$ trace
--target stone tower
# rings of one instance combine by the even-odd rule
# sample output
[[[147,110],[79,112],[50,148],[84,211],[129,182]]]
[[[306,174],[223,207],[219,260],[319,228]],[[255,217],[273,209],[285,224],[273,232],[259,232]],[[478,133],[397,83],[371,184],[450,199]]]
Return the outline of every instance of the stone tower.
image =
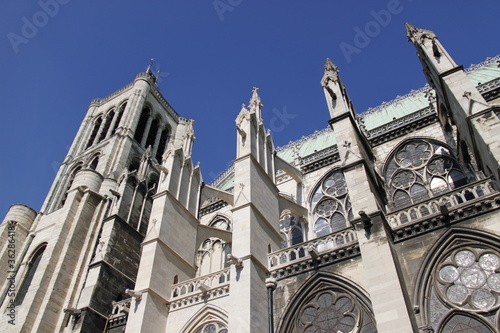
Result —
[[[178,115],[159,92],[154,75],[149,71],[137,75],[133,82],[105,98],[92,101],[70,149],[59,170],[40,212],[36,214],[27,207],[19,205],[12,206],[3,223],[4,231],[11,230],[16,239],[14,264],[15,278],[11,280],[17,297],[7,297],[4,289],[3,312],[9,306],[15,306],[16,325],[7,325],[4,315],[0,327],[8,327],[13,332],[61,331],[64,327],[71,332],[89,332],[102,331],[112,310],[111,301],[117,301],[130,297],[124,294],[127,288],[133,289],[136,281],[141,247],[148,225],[152,207],[152,199],[162,175],[160,167],[168,146],[193,139],[185,136],[186,128],[192,128],[192,121]],[[5,247],[7,238],[3,237],[1,259],[4,264],[9,257]]]

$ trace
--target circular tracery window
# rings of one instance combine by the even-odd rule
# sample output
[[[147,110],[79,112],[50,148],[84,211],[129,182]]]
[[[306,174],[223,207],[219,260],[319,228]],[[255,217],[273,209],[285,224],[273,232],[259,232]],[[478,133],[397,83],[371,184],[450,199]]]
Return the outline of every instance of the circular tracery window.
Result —
[[[332,215],[335,211],[337,208],[337,204],[335,200],[329,199],[327,199],[322,201],[317,205],[316,210],[317,214],[320,216],[324,217],[328,217]]]
[[[500,274],[496,272],[500,267],[500,256],[496,252],[489,250],[477,248],[466,248],[454,252],[443,261],[439,267],[437,278],[437,289],[444,300],[452,306],[470,309],[480,311],[487,311],[498,305],[498,295],[500,292]]]
[[[325,291],[317,295],[307,304],[304,307],[300,313],[299,319],[299,327],[301,327],[301,332],[308,333],[319,333],[336,332],[346,333],[353,332],[359,319],[359,311],[353,300],[346,294],[338,293],[331,291]]]
[[[420,141],[422,142],[413,142],[409,143],[399,151],[396,155],[396,161],[399,166],[406,168],[418,168],[424,165],[429,159],[432,155],[433,151],[431,145],[426,142]]]

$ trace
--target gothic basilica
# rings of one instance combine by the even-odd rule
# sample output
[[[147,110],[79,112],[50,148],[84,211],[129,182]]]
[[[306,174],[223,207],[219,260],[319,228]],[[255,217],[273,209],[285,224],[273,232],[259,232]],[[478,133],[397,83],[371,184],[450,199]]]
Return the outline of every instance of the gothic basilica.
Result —
[[[329,112],[329,127],[277,149],[262,117],[262,104],[256,88],[237,116],[234,134],[238,149],[231,167],[209,184],[204,183],[200,167],[192,162],[193,121],[178,114],[160,93],[153,72],[139,73],[131,83],[104,98],[93,100],[39,212],[20,204],[12,205],[0,227],[0,332],[254,333],[323,333],[500,332],[500,150],[500,56],[466,69],[456,63],[433,32],[406,23],[407,36],[415,47],[429,85],[359,114],[355,112],[335,65],[327,58],[321,82]]]

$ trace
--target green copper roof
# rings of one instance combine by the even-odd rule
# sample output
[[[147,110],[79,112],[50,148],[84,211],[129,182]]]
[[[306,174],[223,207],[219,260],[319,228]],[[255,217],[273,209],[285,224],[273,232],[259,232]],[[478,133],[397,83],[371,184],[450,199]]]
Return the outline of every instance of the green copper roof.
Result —
[[[486,59],[484,62],[477,65],[472,65],[467,69],[465,71],[470,79],[475,86],[480,85],[496,79],[500,78],[500,55],[495,57]]]
[[[403,96],[399,96],[395,99],[389,102],[385,102],[375,108],[371,108],[359,115],[368,131],[381,126],[429,106],[429,101],[426,96],[426,94],[431,88],[427,85],[419,90],[412,91],[408,94]]]
[[[426,95],[431,91],[435,95],[428,84],[420,89],[411,91],[409,94],[396,97],[393,101],[385,102],[375,108],[371,108],[360,114],[358,118],[362,119],[366,129],[368,131],[387,124],[393,121],[418,111],[429,106],[429,101]],[[500,78],[500,56],[496,56],[485,61],[477,65],[472,65],[465,71],[468,77],[472,82],[476,86],[483,84],[496,79]]]
[[[298,153],[300,157],[305,157],[332,146],[336,144],[336,140],[332,130],[328,127],[320,131],[317,131],[312,134],[308,136],[302,137],[301,139],[291,142],[284,146],[280,147],[276,149],[278,156],[289,163],[292,163],[294,160],[294,149],[298,149]]]

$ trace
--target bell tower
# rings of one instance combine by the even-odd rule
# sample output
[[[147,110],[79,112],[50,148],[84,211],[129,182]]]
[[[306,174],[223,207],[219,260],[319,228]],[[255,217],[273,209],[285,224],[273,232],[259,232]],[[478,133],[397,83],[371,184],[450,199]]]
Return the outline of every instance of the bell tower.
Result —
[[[179,116],[162,95],[156,83],[157,78],[149,69],[145,72],[139,73],[132,82],[109,96],[92,101],[66,157],[59,170],[39,213],[21,205],[12,206],[2,225],[9,225],[16,236],[17,246],[12,285],[16,286],[16,295],[7,292],[11,284],[2,286],[1,311],[14,310],[17,325],[7,325],[8,317],[2,316],[0,326],[11,332],[23,332],[40,330],[74,332],[102,331],[112,307],[111,302],[127,298],[123,291],[134,288],[139,264],[141,247],[147,230],[154,196],[162,176],[161,165],[168,147],[178,141],[188,141],[193,138],[185,135],[186,124],[192,124],[191,120]],[[0,260],[6,260],[6,238],[2,238],[0,245]]]

